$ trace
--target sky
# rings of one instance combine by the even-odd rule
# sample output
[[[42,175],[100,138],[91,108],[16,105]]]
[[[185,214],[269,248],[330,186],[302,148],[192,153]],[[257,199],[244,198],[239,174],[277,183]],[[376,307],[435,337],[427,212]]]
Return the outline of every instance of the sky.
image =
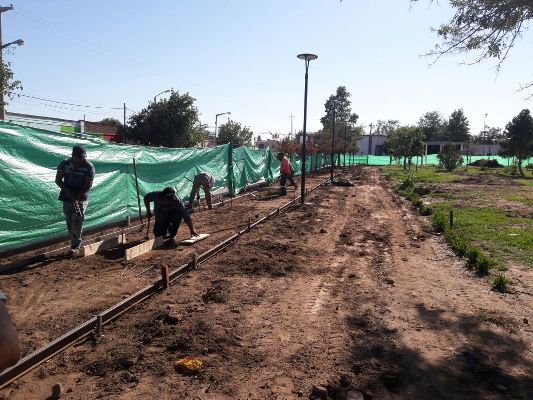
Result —
[[[359,123],[365,127],[378,120],[397,119],[403,124],[415,124],[424,112],[437,110],[447,117],[454,109],[463,108],[470,122],[471,133],[476,134],[483,128],[485,113],[487,126],[503,127],[524,108],[533,108],[533,99],[526,100],[527,93],[517,91],[522,83],[533,81],[532,33],[526,33],[497,74],[494,60],[474,65],[464,65],[473,59],[466,55],[444,57],[436,62],[424,56],[439,41],[432,29],[447,21],[452,12],[445,0],[431,6],[429,0],[413,6],[406,0],[156,0],[150,2],[133,0],[13,0],[14,10],[2,14],[2,36],[4,43],[22,38],[26,43],[3,54],[11,62],[16,78],[23,82],[23,95],[75,104],[69,105],[24,97],[13,99],[7,107],[8,111],[72,119],[100,120],[105,117],[123,118],[122,106],[125,102],[129,115],[147,106],[156,94],[171,88],[182,93],[189,92],[197,101],[201,122],[214,128],[215,114],[230,111],[232,119],[250,127],[257,134],[290,132],[292,113],[295,133],[303,127],[304,63],[296,57],[300,52],[318,54],[309,69],[308,132],[320,129],[326,99],[342,84],[351,94],[352,110],[359,115]],[[219,117],[219,124],[227,121],[227,116]]]

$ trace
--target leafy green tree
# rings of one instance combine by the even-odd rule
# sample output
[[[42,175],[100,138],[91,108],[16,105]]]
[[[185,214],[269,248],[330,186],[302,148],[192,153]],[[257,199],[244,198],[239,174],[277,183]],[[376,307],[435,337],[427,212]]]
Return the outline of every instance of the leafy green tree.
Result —
[[[379,134],[384,135],[388,137],[389,136],[397,130],[400,126],[399,121],[397,120],[378,120],[377,124],[376,125],[376,134]]]
[[[5,100],[6,97],[11,99],[15,96],[17,91],[23,89],[22,85],[20,80],[14,80],[14,74],[11,68],[11,62],[4,62],[0,64],[0,79],[1,89],[4,94],[4,102],[3,104],[4,108],[7,103]]]
[[[347,90],[345,86],[339,86],[334,94],[333,94],[325,101],[325,115],[320,119],[323,126],[322,131],[316,135],[317,143],[320,151],[331,154],[333,121],[333,110],[335,110],[335,145],[334,152],[339,154],[345,150],[348,152],[350,148],[354,149],[354,145],[361,134],[362,130],[356,126],[359,116],[352,112],[350,99],[351,94]]]
[[[496,59],[498,70],[506,59],[510,51],[526,29],[529,22],[533,17],[533,0],[450,0],[450,4],[454,12],[450,20],[436,29],[437,35],[442,39],[442,43],[436,45],[428,54],[439,58],[445,54],[470,53],[475,53],[474,64],[487,59]],[[523,88],[533,88],[533,82],[526,84]],[[416,2],[421,0],[410,0]]]
[[[441,165],[448,171],[452,171],[459,166],[463,164],[464,160],[459,149],[454,145],[449,143],[445,143],[441,150],[438,154],[437,157]]]
[[[419,127],[411,126],[404,126],[399,128],[388,136],[387,143],[389,154],[400,160],[403,158],[404,169],[406,169],[408,164],[410,170],[412,158],[416,156],[422,156],[424,149],[424,136],[423,132]]]
[[[501,128],[493,127],[489,127],[486,131],[482,132],[478,135],[477,135],[472,138],[472,142],[478,144],[497,144],[504,140],[505,136]]]
[[[524,173],[522,169],[522,163],[529,158],[533,156],[533,119],[528,109],[524,109],[510,122],[507,124],[505,133],[506,139],[501,143],[502,147],[502,155],[510,157],[516,157],[517,164],[520,174],[524,177]]]
[[[198,110],[194,104],[195,99],[187,93],[182,95],[178,92],[172,91],[168,99],[163,99],[156,102],[150,102],[146,108],[135,114],[129,120],[129,126],[126,133],[126,138],[135,140],[144,145],[172,147],[192,147],[201,141],[201,131],[198,116]]]
[[[247,146],[251,146],[251,140],[253,136],[253,132],[249,128],[244,126],[240,123],[232,120],[229,120],[228,122],[220,126],[218,133],[217,143],[220,144],[232,143],[233,147]]]
[[[445,131],[445,135],[440,139],[453,142],[464,142],[468,141],[468,135],[470,130],[469,126],[469,122],[462,109],[457,110],[453,111],[449,118],[447,126]]]
[[[420,117],[418,124],[418,127],[420,127],[424,133],[425,141],[433,141],[440,140],[443,136],[446,129],[446,123],[443,116],[437,111],[429,111]]]
[[[98,123],[115,126],[122,126],[122,124],[118,119],[110,117],[106,118],[105,118],[99,121],[98,122]]]

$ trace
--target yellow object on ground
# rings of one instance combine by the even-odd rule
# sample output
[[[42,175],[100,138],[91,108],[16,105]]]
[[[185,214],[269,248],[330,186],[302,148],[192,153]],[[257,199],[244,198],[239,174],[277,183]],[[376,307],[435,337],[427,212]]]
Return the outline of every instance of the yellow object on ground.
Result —
[[[189,356],[184,358],[177,361],[174,366],[177,372],[187,375],[194,375],[203,372],[204,368],[204,362],[198,359]]]

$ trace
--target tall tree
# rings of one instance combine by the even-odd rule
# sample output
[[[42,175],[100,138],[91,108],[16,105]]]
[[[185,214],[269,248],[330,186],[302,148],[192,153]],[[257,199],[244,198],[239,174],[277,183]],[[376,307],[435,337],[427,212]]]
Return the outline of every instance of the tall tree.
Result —
[[[501,143],[502,147],[502,155],[513,157],[516,157],[518,169],[521,175],[524,176],[522,165],[523,161],[533,156],[533,119],[528,109],[524,109],[510,122],[507,124],[505,133],[506,139]]]
[[[443,41],[428,53],[438,58],[448,53],[475,53],[474,63],[487,59],[496,59],[499,69],[518,39],[527,28],[529,23],[533,18],[533,0],[449,0],[454,13],[450,20],[436,29],[437,34]],[[523,88],[533,88],[533,81],[523,86]],[[416,2],[421,0],[410,0]]]
[[[350,144],[358,139],[362,131],[356,127],[357,121],[359,117],[356,113],[352,113],[350,97],[352,96],[347,90],[345,86],[339,86],[334,94],[333,94],[325,101],[325,115],[320,119],[323,126],[322,131],[317,134],[317,143],[321,151],[326,153],[330,153],[331,149],[333,122],[333,110],[335,110],[335,141],[336,145],[334,151],[336,153],[344,152],[345,144],[347,152]]]
[[[253,136],[253,132],[249,128],[244,126],[240,123],[232,120],[229,120],[228,122],[220,126],[218,133],[217,143],[220,144],[232,143],[233,147],[247,146],[251,146],[251,140]]]
[[[470,130],[469,126],[469,122],[462,109],[459,109],[452,112],[448,121],[445,133],[441,139],[446,141],[457,142],[464,142],[468,141],[468,135]]]
[[[446,123],[443,116],[437,111],[430,111],[422,115],[419,120],[418,125],[422,130],[426,141],[431,141],[440,140],[443,136],[446,129]]]
[[[0,90],[2,90],[4,94],[4,108],[7,103],[5,100],[7,98],[11,99],[15,96],[17,91],[23,89],[22,85],[20,80],[14,80],[14,74],[11,68],[11,62],[4,62],[0,64],[0,83],[1,87]]]
[[[163,99],[156,102],[150,102],[146,108],[135,114],[129,120],[129,126],[126,134],[129,139],[133,139],[144,145],[172,147],[192,147],[201,141],[201,132],[198,117],[198,110],[194,104],[195,99],[187,93],[182,95],[178,92],[172,91],[168,99]]]
[[[108,125],[117,126],[122,126],[122,123],[117,119],[112,117],[108,117],[106,118],[101,119],[103,120],[98,121],[99,123]]]
[[[352,113],[351,106],[351,101],[348,99],[352,96],[347,90],[345,86],[339,86],[336,91],[336,93],[330,96],[325,103],[325,114],[321,119],[322,127],[332,127],[333,111],[335,109],[336,122],[343,124],[346,122],[349,126],[356,124],[359,117],[356,113]]]
[[[501,141],[505,139],[505,134],[503,133],[501,128],[495,127],[489,127],[478,135],[473,137],[472,142],[478,144],[497,144],[501,142]]]
[[[378,134],[384,135],[388,137],[389,136],[397,130],[400,126],[400,124],[398,120],[378,120],[376,127],[375,133]]]
[[[424,135],[422,131],[419,127],[411,126],[404,126],[399,128],[388,136],[387,143],[389,153],[399,160],[403,158],[404,170],[408,164],[410,168],[413,157],[422,155],[424,150]]]

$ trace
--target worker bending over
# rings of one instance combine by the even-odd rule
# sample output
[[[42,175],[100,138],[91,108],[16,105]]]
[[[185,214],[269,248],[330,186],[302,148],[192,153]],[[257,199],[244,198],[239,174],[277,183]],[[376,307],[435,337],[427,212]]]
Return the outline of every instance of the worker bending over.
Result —
[[[83,225],[85,218],[85,212],[88,202],[89,192],[92,186],[95,173],[95,169],[92,163],[86,159],[87,156],[86,151],[81,145],[75,145],[72,150],[72,157],[61,162],[57,168],[55,183],[61,188],[59,198],[63,203],[63,210],[71,243],[70,255],[77,255],[80,249]]]
[[[297,184],[295,183],[293,178],[294,176],[294,171],[290,162],[285,156],[283,152],[278,153],[276,158],[280,161],[280,183],[281,195],[283,196],[287,195],[286,183],[288,179],[295,189],[297,188]]]
[[[192,208],[195,198],[199,192],[200,187],[204,190],[205,196],[206,201],[208,206],[208,209],[212,209],[212,201],[211,190],[213,187],[215,182],[215,178],[212,174],[205,172],[195,175],[193,182],[193,186],[189,197],[188,208]]]
[[[191,236],[198,236],[195,230],[189,213],[177,195],[173,188],[168,187],[161,191],[156,191],[148,193],[144,196],[144,202],[147,212],[147,218],[151,219],[152,215],[149,203],[154,202],[154,208],[155,222],[153,232],[155,237],[166,237],[171,238],[174,244],[176,244],[176,235],[182,219],[183,219],[189,228]]]

